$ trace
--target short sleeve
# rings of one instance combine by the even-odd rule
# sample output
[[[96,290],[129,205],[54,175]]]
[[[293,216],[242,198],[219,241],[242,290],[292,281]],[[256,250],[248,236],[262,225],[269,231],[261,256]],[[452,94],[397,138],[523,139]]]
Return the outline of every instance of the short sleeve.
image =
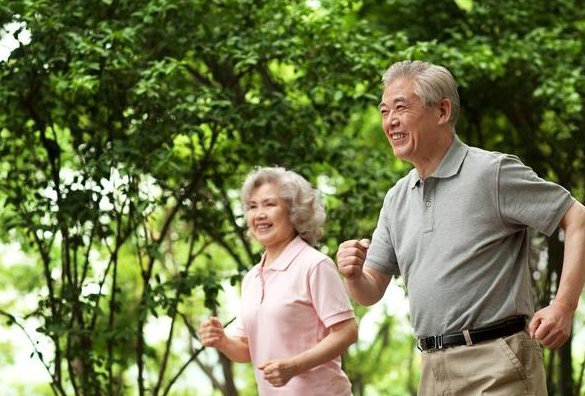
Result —
[[[399,276],[399,268],[397,263],[397,259],[393,242],[391,236],[391,218],[390,220],[392,188],[386,196],[385,200],[378,219],[377,225],[374,231],[367,254],[366,260],[364,265],[368,267],[372,268],[389,276]]]
[[[250,282],[254,271],[252,270],[247,273],[244,277],[242,283],[242,296],[240,300],[239,306],[239,310],[238,314],[233,322],[226,327],[225,332],[227,335],[235,337],[247,338],[249,337],[248,332],[244,324],[243,316],[245,311],[245,307],[246,301],[245,297],[247,293],[250,286]]]
[[[241,315],[238,315],[234,321],[225,329],[226,334],[227,334],[233,337],[247,338],[248,336],[242,321],[241,319]]]
[[[325,259],[314,266],[309,276],[309,281],[310,293],[315,311],[320,319],[327,328],[335,324],[355,317],[350,301],[343,283],[340,278],[335,265],[331,259]]]
[[[550,236],[558,226],[565,213],[574,202],[574,199],[566,189],[559,185],[542,179],[529,167],[524,165],[516,156],[504,155],[501,160],[498,178],[498,195],[499,213],[504,224],[511,227],[530,227]]]

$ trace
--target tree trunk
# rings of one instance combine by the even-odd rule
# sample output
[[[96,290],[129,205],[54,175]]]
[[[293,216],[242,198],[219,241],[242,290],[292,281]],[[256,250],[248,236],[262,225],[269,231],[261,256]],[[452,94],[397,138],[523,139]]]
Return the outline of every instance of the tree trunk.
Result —
[[[225,382],[224,383],[224,396],[239,396],[239,393],[236,387],[234,382],[233,369],[233,363],[226,357],[220,353],[220,361],[224,375]]]

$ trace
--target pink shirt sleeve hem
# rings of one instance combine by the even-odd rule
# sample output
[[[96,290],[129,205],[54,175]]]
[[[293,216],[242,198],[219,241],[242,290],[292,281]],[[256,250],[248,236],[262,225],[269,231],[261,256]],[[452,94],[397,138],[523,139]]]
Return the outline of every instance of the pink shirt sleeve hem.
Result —
[[[328,328],[336,324],[355,317],[353,310],[347,310],[349,311],[340,312],[323,319],[323,323],[326,328]]]

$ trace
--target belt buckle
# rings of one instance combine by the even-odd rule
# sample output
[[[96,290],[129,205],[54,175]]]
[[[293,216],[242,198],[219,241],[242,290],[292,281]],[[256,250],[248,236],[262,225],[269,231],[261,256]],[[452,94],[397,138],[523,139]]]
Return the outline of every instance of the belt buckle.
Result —
[[[443,349],[443,336],[442,334],[438,334],[433,336],[435,348],[433,349]]]
[[[443,349],[443,334],[437,334],[435,335],[421,339],[417,346],[419,350],[424,351],[430,351],[439,350]],[[428,344],[432,344],[432,347],[428,347],[431,346]]]

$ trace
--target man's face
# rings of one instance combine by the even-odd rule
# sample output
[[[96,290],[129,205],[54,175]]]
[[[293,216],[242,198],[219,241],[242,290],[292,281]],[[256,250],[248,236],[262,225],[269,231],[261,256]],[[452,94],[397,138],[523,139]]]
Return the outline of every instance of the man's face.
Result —
[[[384,132],[392,147],[396,157],[416,165],[426,160],[431,156],[436,137],[435,129],[439,120],[439,108],[426,108],[414,91],[414,82],[406,79],[399,79],[386,86],[379,107],[382,117],[382,124]]]

